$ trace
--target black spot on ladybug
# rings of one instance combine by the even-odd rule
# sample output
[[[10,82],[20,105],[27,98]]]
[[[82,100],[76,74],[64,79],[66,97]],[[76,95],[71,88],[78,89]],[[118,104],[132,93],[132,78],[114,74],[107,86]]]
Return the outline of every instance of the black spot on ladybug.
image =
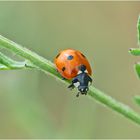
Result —
[[[73,58],[72,54],[71,56],[70,54],[67,58],[68,60],[72,60]]]
[[[85,58],[87,57],[85,55],[81,53],[81,55]]]
[[[60,55],[60,52],[56,57],[57,59]]]
[[[62,71],[65,71],[66,68],[64,67],[63,66]]]

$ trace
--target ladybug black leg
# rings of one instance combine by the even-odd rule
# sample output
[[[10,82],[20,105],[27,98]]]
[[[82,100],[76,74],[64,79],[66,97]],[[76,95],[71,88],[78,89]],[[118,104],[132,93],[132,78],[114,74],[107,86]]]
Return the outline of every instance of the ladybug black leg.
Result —
[[[67,87],[72,90],[72,89],[76,88],[75,87],[73,83]]]
[[[61,78],[62,76],[62,80],[66,80],[66,77],[65,79],[62,75]]]
[[[75,78],[71,81],[73,82],[68,86],[68,88],[73,89],[75,88],[75,85],[73,85],[79,81]]]
[[[80,92],[78,92],[76,96],[77,97],[79,97]]]

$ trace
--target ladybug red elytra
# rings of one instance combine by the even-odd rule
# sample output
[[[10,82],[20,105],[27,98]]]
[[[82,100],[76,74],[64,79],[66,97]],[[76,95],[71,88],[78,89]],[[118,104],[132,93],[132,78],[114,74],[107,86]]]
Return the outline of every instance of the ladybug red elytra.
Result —
[[[91,67],[87,59],[80,51],[72,49],[68,49],[60,52],[55,58],[54,62],[56,66],[57,71],[60,73],[63,78],[70,80],[72,79],[72,83],[67,87],[71,89],[77,87],[79,91],[77,95],[76,96],[78,97],[80,93],[86,95],[89,89],[89,84],[93,83],[92,82],[91,76],[92,72]]]

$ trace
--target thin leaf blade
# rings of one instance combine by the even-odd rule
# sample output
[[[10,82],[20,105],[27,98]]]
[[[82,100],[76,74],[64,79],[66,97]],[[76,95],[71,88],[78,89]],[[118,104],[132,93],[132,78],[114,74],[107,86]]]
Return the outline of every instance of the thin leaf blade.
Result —
[[[138,95],[133,97],[135,98],[134,99],[135,103],[139,105],[140,107],[140,96]]]
[[[130,50],[129,48],[129,53],[136,56],[140,56],[140,49],[138,48],[131,48]]]
[[[135,70],[139,78],[140,78],[140,63],[136,63],[135,66]]]
[[[140,16],[138,17],[137,26],[137,35],[138,41],[138,45],[140,45]]]

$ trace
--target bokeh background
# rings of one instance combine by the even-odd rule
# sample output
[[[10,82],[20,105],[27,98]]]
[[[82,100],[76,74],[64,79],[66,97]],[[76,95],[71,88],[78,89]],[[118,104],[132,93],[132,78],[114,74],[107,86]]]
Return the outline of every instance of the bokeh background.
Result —
[[[140,60],[140,58],[132,56],[128,53],[129,48],[133,47],[137,47],[136,24],[140,9],[140,2],[47,2],[43,2],[0,2],[0,34],[16,42],[25,46],[48,59],[52,61],[59,51],[68,48],[73,48],[81,51],[88,57],[94,72],[93,77],[95,86],[109,95],[130,106],[140,113],[140,108],[133,101],[133,95],[140,95],[140,81],[137,77],[134,71],[133,66],[134,63]],[[68,90],[65,85],[59,82],[55,79],[39,71],[33,70],[15,70],[11,71],[0,71],[0,138],[140,138],[140,127],[111,110],[84,96],[81,96],[77,99],[74,92]],[[16,55],[7,53],[17,60]],[[0,48],[0,51],[4,52],[6,51]]]

